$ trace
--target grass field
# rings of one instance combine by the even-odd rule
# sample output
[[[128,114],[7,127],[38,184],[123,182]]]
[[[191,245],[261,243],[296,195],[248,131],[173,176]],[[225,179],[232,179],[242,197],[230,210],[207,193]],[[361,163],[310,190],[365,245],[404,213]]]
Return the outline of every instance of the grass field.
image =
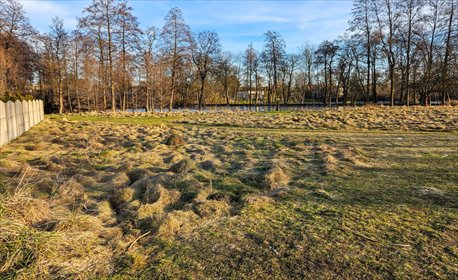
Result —
[[[51,116],[18,139],[0,149],[0,278],[87,279],[101,278],[118,279],[254,279],[394,279],[458,279],[458,109],[450,107],[422,108],[374,108],[273,113],[188,113],[161,115],[83,115]]]

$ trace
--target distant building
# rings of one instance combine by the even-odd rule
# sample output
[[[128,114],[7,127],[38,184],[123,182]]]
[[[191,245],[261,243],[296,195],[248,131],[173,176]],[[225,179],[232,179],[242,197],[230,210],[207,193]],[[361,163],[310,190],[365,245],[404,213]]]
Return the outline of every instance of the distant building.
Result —
[[[254,100],[256,96],[256,91],[240,91],[242,92],[237,92],[237,98],[240,100],[247,100],[247,102],[250,98],[250,94],[251,95],[251,99]],[[258,100],[263,100],[264,98],[264,91],[257,91],[257,94]]]

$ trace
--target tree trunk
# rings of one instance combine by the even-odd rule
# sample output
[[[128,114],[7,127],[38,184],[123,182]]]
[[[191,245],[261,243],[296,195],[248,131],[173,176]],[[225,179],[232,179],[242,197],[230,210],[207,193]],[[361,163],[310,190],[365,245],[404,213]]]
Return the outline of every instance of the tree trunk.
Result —
[[[112,39],[110,21],[109,11],[107,9],[107,22],[108,42],[108,46],[109,66],[109,80],[110,86],[109,88],[112,100],[112,112],[116,112],[116,103],[114,87],[113,78],[113,69],[112,48]]]
[[[201,110],[203,106],[204,96],[204,89],[205,81],[205,77],[201,77],[201,85],[199,99],[198,109]]]
[[[394,65],[390,65],[389,67],[390,85],[390,106],[394,106],[395,105],[394,94]]]

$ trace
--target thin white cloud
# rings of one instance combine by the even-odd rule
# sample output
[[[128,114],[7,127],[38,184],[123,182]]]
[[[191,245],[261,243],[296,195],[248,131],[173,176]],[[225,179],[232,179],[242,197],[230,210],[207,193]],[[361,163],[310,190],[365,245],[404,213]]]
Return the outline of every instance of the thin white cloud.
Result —
[[[251,41],[259,48],[262,48],[264,38],[263,34],[268,30],[278,31],[284,38],[290,51],[295,51],[296,47],[308,41],[318,44],[325,39],[333,40],[345,32],[350,15],[352,5],[350,1],[133,1],[128,1],[134,10],[134,14],[138,16],[141,27],[152,25],[162,28],[165,16],[171,8],[177,6],[183,11],[184,18],[193,31],[210,30],[217,32],[226,48],[236,51],[246,47]],[[31,24],[35,26],[42,32],[48,32],[51,19],[56,16],[63,18],[65,26],[69,31],[77,27],[77,17],[81,17],[83,9],[90,4],[91,0],[67,1],[50,1],[46,0],[38,1],[20,1],[31,19]]]
[[[64,6],[60,5],[65,3],[66,2],[62,2],[40,1],[19,1],[30,15],[43,15],[48,16],[51,14],[66,14],[68,13],[67,9]]]
[[[68,29],[73,29],[77,26],[77,21],[76,16],[80,16],[82,11],[82,7],[90,2],[87,1],[73,1],[69,2],[65,1],[22,1],[18,1],[22,4],[27,14],[30,19],[32,24],[40,29],[40,31],[46,31],[50,28],[47,28],[51,23],[52,18],[57,17],[61,17],[64,21],[64,26]],[[77,7],[75,10],[75,6]]]

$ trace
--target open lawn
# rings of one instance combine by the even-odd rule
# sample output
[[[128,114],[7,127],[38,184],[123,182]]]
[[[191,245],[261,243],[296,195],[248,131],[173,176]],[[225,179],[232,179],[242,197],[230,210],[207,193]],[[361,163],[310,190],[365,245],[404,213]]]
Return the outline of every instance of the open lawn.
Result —
[[[458,279],[458,108],[375,108],[276,113],[185,113],[161,115],[82,115],[52,116],[0,150],[0,278],[89,279],[98,278],[131,279],[206,279],[219,278],[242,279],[394,279]]]

